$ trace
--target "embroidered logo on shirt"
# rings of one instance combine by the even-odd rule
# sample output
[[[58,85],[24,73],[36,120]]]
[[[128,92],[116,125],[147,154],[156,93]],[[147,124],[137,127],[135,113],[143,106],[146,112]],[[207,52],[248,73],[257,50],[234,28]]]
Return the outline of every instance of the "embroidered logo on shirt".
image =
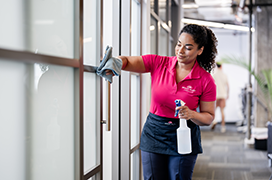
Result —
[[[182,87],[184,90],[190,93],[194,93],[196,90],[191,88],[193,87],[189,85],[190,86],[184,87]]]
[[[167,122],[169,123],[165,123],[165,125],[177,125],[171,121]]]

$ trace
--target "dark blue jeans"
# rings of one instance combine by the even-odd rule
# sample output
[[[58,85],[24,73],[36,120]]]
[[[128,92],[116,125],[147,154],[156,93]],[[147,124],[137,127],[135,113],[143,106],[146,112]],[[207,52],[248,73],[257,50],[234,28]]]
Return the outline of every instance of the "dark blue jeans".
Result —
[[[166,155],[141,151],[142,160],[143,168],[144,180],[191,180],[193,172],[193,171],[197,157],[197,155],[180,155],[176,156]]]

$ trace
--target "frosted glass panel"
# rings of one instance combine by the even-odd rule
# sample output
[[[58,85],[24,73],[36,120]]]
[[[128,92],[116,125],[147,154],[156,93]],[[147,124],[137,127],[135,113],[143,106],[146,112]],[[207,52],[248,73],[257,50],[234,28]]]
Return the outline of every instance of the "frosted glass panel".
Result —
[[[31,102],[29,128],[30,151],[29,160],[30,180],[57,180],[61,179],[70,180],[74,179],[74,154],[75,143],[74,136],[74,81],[74,73],[73,68],[51,65],[35,64],[28,66],[28,85],[29,101]]]
[[[92,73],[84,73],[84,172],[87,172],[100,163],[100,145],[99,147],[100,141],[100,133],[99,129],[100,125],[100,117],[97,117],[97,112],[100,108],[98,103],[97,105],[97,101],[99,101],[99,94],[97,94],[96,84],[97,76],[96,74]]]
[[[136,75],[131,75],[131,148],[139,143],[139,122],[140,124],[139,117],[139,89],[139,77]],[[131,36],[131,55],[135,56],[136,55],[140,55],[140,34],[141,30],[140,19],[140,4],[134,0],[131,0],[132,5],[132,9]]]
[[[100,117],[96,115],[101,113],[97,112],[100,110],[99,104],[100,100],[100,95],[96,84],[99,79],[97,75],[93,73],[84,73],[84,172],[85,174],[91,170],[96,166],[100,164]],[[83,41],[84,45],[84,52],[83,56],[84,61],[84,65],[98,66],[100,62],[100,44],[99,46],[100,38],[100,3],[95,0],[84,0],[84,25],[83,23],[84,31],[84,37]],[[96,177],[90,178],[92,179]]]
[[[141,19],[140,12],[140,4],[134,0],[132,0],[132,13],[131,30],[131,55],[133,56],[140,55],[140,34],[141,30],[140,17]]]
[[[1,1],[0,10],[0,22],[1,26],[0,31],[0,48],[4,48],[20,50],[26,50],[26,46],[25,42],[26,42],[25,36],[27,29],[26,25],[25,27],[24,16],[25,12],[24,11],[24,6],[25,0],[11,0],[7,1]]]
[[[84,63],[85,65],[89,65],[98,66],[100,61],[100,50],[99,52],[100,43],[99,45],[100,39],[100,4],[98,1],[94,0],[84,0],[84,25],[83,23],[84,31],[84,37],[83,41],[84,45]]]
[[[0,170],[1,168],[0,179],[3,180],[26,180],[26,147],[29,140],[27,139],[26,128],[27,116],[26,112],[27,108],[27,67],[23,64],[16,63],[11,61],[0,61],[0,82],[1,86],[0,91],[0,134],[0,142],[1,146],[0,155]]]
[[[61,57],[74,58],[74,38],[75,40],[74,31],[75,26],[74,21],[74,1],[72,0],[53,1],[21,0],[10,0],[0,4],[0,22],[1,26],[0,31],[0,48],[12,49],[16,50],[27,51],[34,53],[43,54]],[[79,35],[75,36],[79,38]]]
[[[137,150],[131,154],[131,159],[130,163],[131,169],[131,176],[130,180],[139,180],[140,178],[140,163],[139,150]]]
[[[74,179],[75,168],[74,163],[75,155],[74,150],[75,146],[74,133],[74,74],[73,68],[55,66],[40,64],[26,64],[9,61],[0,60],[0,81],[1,85],[0,92],[0,119],[1,123],[0,130],[1,151],[0,156],[0,168],[3,170],[0,174],[0,179],[11,180],[15,179],[26,180],[57,180],[61,179],[70,180]]]
[[[135,75],[131,75],[131,148],[132,148],[139,143],[140,121],[140,117],[139,115],[140,113],[139,108],[140,110],[139,103],[140,97],[139,80],[139,76]]]

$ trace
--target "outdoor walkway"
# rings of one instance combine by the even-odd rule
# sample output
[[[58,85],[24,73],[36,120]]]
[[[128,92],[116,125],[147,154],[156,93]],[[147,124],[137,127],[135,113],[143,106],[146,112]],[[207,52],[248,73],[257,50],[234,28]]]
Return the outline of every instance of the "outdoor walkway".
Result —
[[[267,151],[257,150],[253,148],[245,148],[244,144],[244,140],[246,136],[244,133],[237,132],[237,128],[235,124],[226,124],[226,133],[220,133],[220,124],[218,124],[213,132],[212,130],[211,132],[210,127],[201,127],[202,137],[203,154],[199,154],[196,164],[193,175],[193,180],[269,180],[272,170],[272,168],[268,166]]]

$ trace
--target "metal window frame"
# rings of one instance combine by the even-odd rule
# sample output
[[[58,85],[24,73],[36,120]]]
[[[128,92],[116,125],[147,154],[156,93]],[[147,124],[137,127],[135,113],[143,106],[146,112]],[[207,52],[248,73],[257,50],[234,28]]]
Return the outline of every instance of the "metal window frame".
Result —
[[[131,154],[133,153],[140,148],[140,142],[136,145],[132,147],[131,146],[131,108],[128,109],[130,109],[129,114],[129,152],[129,178],[131,178]],[[142,0],[130,0],[132,1],[130,2],[135,1],[140,4],[140,43],[139,43],[141,47],[142,39],[142,4]],[[141,77],[140,73],[136,73],[130,72],[129,83],[130,81],[129,86],[131,87],[131,75],[137,75],[139,78],[139,98],[140,96],[141,97]],[[141,132],[141,121],[142,123],[141,116],[141,98],[140,98],[139,102],[139,138],[140,140]],[[142,168],[141,167],[141,155],[139,150],[139,174],[141,175]],[[130,30],[131,28],[132,14],[132,3],[130,3]],[[130,55],[131,53],[131,37],[132,39],[131,31],[130,32]],[[131,88],[128,89],[130,89],[129,98],[131,102]],[[140,54],[142,54],[142,50],[140,47]]]
[[[74,48],[75,56],[80,58],[66,58],[41,54],[37,54],[26,51],[22,51],[14,50],[10,49],[0,48],[0,58],[24,63],[41,63],[55,65],[70,67],[74,68],[74,77],[75,87],[74,91],[75,107],[74,111],[75,113],[75,122],[77,118],[79,121],[75,123],[75,167],[80,167],[75,169],[75,179],[86,180],[100,172],[98,179],[103,179],[103,160],[102,153],[100,153],[100,164],[88,173],[84,175],[84,143],[83,139],[84,135],[83,108],[84,103],[83,94],[83,76],[85,72],[95,73],[95,66],[83,65],[83,0],[79,0],[74,2],[74,21],[75,43]],[[103,34],[102,35],[103,25],[102,21],[103,19],[103,0],[101,2],[101,35],[100,42],[102,42]],[[102,133],[102,125],[100,125],[100,149],[102,152],[102,142],[103,138]],[[100,54],[102,55],[102,49],[100,46]],[[100,115],[100,122],[102,122],[102,115]],[[102,110],[102,102],[100,105]]]

